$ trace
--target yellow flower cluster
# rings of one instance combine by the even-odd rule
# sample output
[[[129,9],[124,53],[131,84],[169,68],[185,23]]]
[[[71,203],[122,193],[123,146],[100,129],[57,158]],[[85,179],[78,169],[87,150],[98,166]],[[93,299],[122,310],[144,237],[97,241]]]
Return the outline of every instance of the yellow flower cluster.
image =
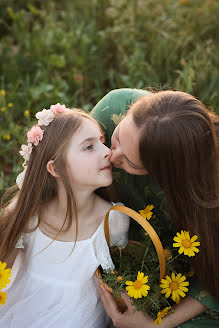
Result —
[[[188,290],[189,283],[186,279],[186,277],[190,277],[195,272],[189,272],[183,276],[181,273],[175,274],[173,271],[170,275],[166,275],[164,279],[161,279],[160,286],[161,290],[161,294],[164,294],[165,298],[171,297],[173,301],[177,304],[185,297]],[[177,232],[176,236],[172,239],[174,240],[173,247],[179,247],[177,258],[180,253],[190,257],[195,256],[195,254],[199,252],[198,246],[200,246],[197,235],[191,237],[188,231],[181,230],[181,233]],[[148,276],[145,276],[143,272],[138,271],[137,278],[135,281],[125,281],[127,291],[129,296],[135,299],[141,298],[147,296],[150,289],[150,285],[147,285],[148,281]],[[158,312],[156,320],[155,319],[154,324],[161,324],[162,320],[161,319],[169,313],[174,310],[169,306]],[[152,211],[154,207],[153,205],[147,205],[144,210],[140,210],[139,212],[143,218],[149,220],[153,215]],[[167,249],[164,249],[164,253],[166,261],[174,261],[171,250]],[[120,276],[116,278],[119,283],[124,279]]]
[[[6,287],[9,282],[10,284],[10,279],[9,279],[11,276],[11,269],[6,269],[7,264],[5,262],[1,262],[0,260],[0,289],[1,291],[1,289]],[[4,304],[5,304],[7,296],[8,295],[4,292],[0,292],[0,306]]]
[[[10,134],[7,133],[3,135],[2,138],[3,140],[8,141],[12,138],[11,137]]]

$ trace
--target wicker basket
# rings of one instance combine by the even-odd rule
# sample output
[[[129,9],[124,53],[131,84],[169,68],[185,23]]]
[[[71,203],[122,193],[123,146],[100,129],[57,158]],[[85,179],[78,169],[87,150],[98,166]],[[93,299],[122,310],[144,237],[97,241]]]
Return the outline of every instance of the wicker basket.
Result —
[[[135,211],[127,207],[120,205],[116,205],[112,207],[111,207],[107,213],[106,213],[104,221],[104,227],[105,235],[108,246],[110,245],[109,226],[109,212],[113,210],[119,211],[125,214],[126,214],[140,224],[150,237],[154,245],[157,252],[160,268],[160,280],[165,277],[166,269],[166,264],[164,250],[160,240],[157,234],[153,228],[147,220],[146,220],[139,214]],[[98,278],[100,284],[104,286],[109,292],[113,294],[113,291],[111,287],[102,281],[102,277],[100,267],[96,269],[96,274]],[[122,298],[114,297],[116,298],[114,298],[117,304],[118,309],[123,313],[126,309],[127,308],[125,303]],[[132,246],[134,244],[139,244],[138,242],[129,240],[131,241],[128,242],[128,247]]]

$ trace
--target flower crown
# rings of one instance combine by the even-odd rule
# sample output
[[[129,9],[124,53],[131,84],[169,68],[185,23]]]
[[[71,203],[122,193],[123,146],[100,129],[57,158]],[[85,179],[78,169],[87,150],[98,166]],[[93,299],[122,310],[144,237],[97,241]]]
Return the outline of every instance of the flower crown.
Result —
[[[35,115],[38,120],[38,126],[33,126],[30,131],[27,132],[27,140],[28,144],[27,145],[23,144],[20,151],[19,150],[20,155],[24,158],[24,163],[21,165],[25,168],[24,169],[18,176],[16,180],[19,189],[21,189],[24,178],[26,171],[27,166],[26,165],[29,160],[33,147],[33,145],[36,146],[40,143],[39,142],[43,140],[44,130],[41,129],[40,126],[47,126],[54,120],[55,116],[56,116],[66,111],[68,111],[71,109],[66,108],[66,106],[59,103],[55,104],[57,105],[51,105],[49,110],[45,109],[41,111],[36,113],[36,115]]]

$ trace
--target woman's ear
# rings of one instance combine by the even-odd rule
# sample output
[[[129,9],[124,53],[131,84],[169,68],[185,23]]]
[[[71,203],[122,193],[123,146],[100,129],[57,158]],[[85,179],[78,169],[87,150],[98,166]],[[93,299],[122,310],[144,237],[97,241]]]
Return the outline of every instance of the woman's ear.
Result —
[[[55,162],[52,160],[50,160],[47,164],[47,171],[53,176],[57,178],[58,178],[61,176],[56,172],[55,167]]]

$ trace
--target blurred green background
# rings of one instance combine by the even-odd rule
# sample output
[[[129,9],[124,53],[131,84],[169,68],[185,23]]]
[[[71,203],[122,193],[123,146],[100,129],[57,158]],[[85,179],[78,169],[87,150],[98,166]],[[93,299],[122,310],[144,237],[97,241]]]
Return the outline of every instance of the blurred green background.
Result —
[[[0,192],[14,183],[16,175],[22,170],[22,159],[18,153],[21,144],[25,142],[24,136],[34,117],[36,112],[58,102],[63,103],[70,107],[79,107],[88,111],[111,89],[126,87],[137,88],[176,89],[190,93],[199,98],[208,108],[212,108],[219,113],[219,97],[218,93],[219,79],[218,69],[219,65],[216,38],[216,31],[218,31],[219,1],[199,0],[84,0],[77,1],[71,0],[60,1],[56,0],[0,0],[0,177]]]

